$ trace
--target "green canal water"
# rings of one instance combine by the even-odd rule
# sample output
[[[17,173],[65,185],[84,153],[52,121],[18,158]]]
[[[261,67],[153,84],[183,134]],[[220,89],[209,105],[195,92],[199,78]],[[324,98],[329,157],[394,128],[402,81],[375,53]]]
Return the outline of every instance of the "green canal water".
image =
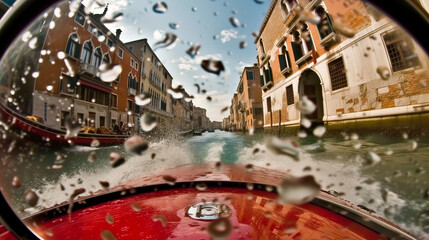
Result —
[[[320,138],[308,137],[304,139],[292,137],[299,145],[300,159],[297,161],[285,155],[278,155],[266,148],[264,135],[260,133],[254,135],[217,131],[213,133],[204,132],[202,136],[193,136],[150,143],[149,149],[140,157],[126,152],[123,146],[99,147],[98,148],[77,146],[57,150],[47,149],[23,148],[18,143],[8,149],[10,153],[4,156],[1,176],[3,190],[16,210],[25,207],[25,212],[17,211],[23,216],[36,212],[42,209],[67,200],[75,188],[85,188],[87,192],[101,190],[100,181],[108,181],[111,187],[136,179],[152,175],[167,169],[183,165],[220,161],[226,163],[247,164],[290,173],[296,176],[313,174],[324,190],[329,190],[354,203],[363,205],[373,210],[379,215],[424,238],[429,236],[429,189],[429,138],[392,138],[371,135],[352,140],[347,136],[343,138]],[[30,208],[24,202],[24,189],[32,189],[40,196],[39,204],[34,208]],[[121,153],[126,159],[126,163],[116,168],[111,167],[108,159],[111,152]],[[382,159],[378,164],[371,166],[365,165],[368,152],[376,153]],[[19,188],[12,188],[11,183],[14,176],[19,176],[22,186]],[[91,152],[95,152],[96,158],[94,162],[87,161]],[[62,169],[52,169],[53,165],[62,166]],[[65,187],[64,192],[60,188],[60,183]],[[258,152],[254,153],[257,147]]]

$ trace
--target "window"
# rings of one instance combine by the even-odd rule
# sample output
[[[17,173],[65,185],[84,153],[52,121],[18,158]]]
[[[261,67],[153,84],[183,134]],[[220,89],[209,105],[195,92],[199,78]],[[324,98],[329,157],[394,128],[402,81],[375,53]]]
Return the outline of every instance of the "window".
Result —
[[[318,6],[315,10],[315,13],[319,16],[321,20],[317,26],[318,31],[321,39],[323,40],[326,37],[331,33],[333,32],[332,21],[329,14],[328,14],[322,6]]]
[[[93,66],[98,67],[100,66],[102,57],[102,53],[100,49],[101,48],[97,48],[96,50],[95,48],[94,55],[94,56],[92,64]]]
[[[267,112],[272,112],[271,107],[271,97],[268,97],[267,100]]]
[[[74,20],[79,24],[82,26],[84,26],[85,22],[85,17],[79,12],[77,12]]]
[[[79,58],[80,50],[81,47],[79,43],[79,39],[77,34],[73,33],[74,34],[71,34],[67,42],[66,49],[66,54],[75,58]]]
[[[115,46],[115,42],[110,39],[107,39],[107,44],[110,48]]]
[[[279,57],[280,69],[283,74],[287,72],[291,72],[291,67],[289,53],[286,48],[286,46],[282,46],[281,51],[281,55],[280,53],[278,57]]]
[[[389,57],[391,64],[393,72],[399,71],[407,68],[414,67],[420,65],[420,61],[415,51],[414,46],[411,39],[402,32],[396,30],[384,35],[383,37]]]
[[[111,94],[110,102],[110,106],[116,108],[117,106],[117,95]]]
[[[111,64],[110,56],[106,53],[103,57],[103,63],[109,64],[110,62]]]
[[[134,47],[130,46],[128,47],[131,52],[133,49],[133,48]]]
[[[348,86],[347,84],[347,80],[344,63],[343,61],[343,57],[339,57],[328,64],[329,74],[330,74],[332,90],[334,91]]]
[[[123,50],[120,48],[118,48],[118,55],[121,59],[123,56]]]
[[[130,67],[131,65],[134,69],[134,60],[132,57],[130,60]]]
[[[302,63],[302,62],[301,58],[305,56],[305,54],[306,54],[313,49],[313,43],[311,35],[307,24],[302,22],[301,23],[301,28],[299,32],[296,28],[292,32],[293,38],[292,45],[295,61],[298,65]]]
[[[161,100],[161,110],[167,111],[166,110],[166,102],[163,100]]]
[[[61,111],[61,127],[64,127],[65,125],[65,120],[70,114],[70,112],[66,111]]]
[[[253,72],[251,71],[246,71],[247,80],[254,80]]]
[[[127,100],[127,104],[128,102],[127,106],[127,110],[130,111],[134,111],[133,104],[134,103],[130,100]]]
[[[263,109],[261,108],[254,108],[254,113],[255,115],[259,115],[263,114]]]
[[[144,45],[143,50],[144,53],[146,53],[146,45]]]
[[[302,40],[300,36],[300,33],[296,30],[294,30],[292,34],[293,36],[292,46],[295,60],[296,61],[301,58],[304,54],[302,44]]]
[[[288,106],[294,104],[294,97],[293,90],[293,86],[292,84],[286,87],[286,96],[287,104]]]
[[[78,123],[82,124],[84,121],[84,114],[82,113],[77,113],[77,119]]]
[[[99,37],[97,36],[99,36],[101,32],[99,32],[99,31],[93,24],[89,24],[88,27],[88,31],[95,36]]]
[[[89,42],[85,42],[83,52],[82,50],[81,60],[82,62],[87,63],[89,64],[90,62],[93,48],[91,42],[87,41]]]
[[[297,4],[296,0],[281,0],[280,4],[282,16],[285,21],[287,17],[288,17],[290,12],[297,6]]]

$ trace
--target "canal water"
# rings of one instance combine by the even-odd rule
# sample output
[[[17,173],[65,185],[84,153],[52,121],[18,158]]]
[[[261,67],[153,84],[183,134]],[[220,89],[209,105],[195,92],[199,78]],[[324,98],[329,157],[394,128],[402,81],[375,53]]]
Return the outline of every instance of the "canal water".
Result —
[[[267,148],[265,142],[268,137],[257,132],[253,135],[220,131],[212,133],[205,132],[200,136],[192,136],[159,141],[150,144],[149,148],[141,157],[126,152],[123,146],[93,147],[75,146],[58,150],[42,149],[25,152],[11,150],[11,154],[3,162],[9,170],[2,174],[3,182],[10,182],[15,175],[20,177],[22,188],[5,188],[4,191],[12,201],[11,203],[17,210],[25,206],[25,212],[18,211],[23,216],[36,212],[42,209],[68,200],[68,195],[76,188],[85,188],[87,192],[101,190],[100,181],[108,181],[111,187],[125,183],[131,180],[153,175],[164,170],[182,165],[221,161],[225,163],[247,164],[285,172],[298,176],[312,174],[323,188],[354,203],[363,205],[373,210],[379,215],[393,221],[408,230],[422,237],[429,233],[428,175],[429,167],[429,138],[410,139],[373,136],[358,137],[357,135],[346,135],[342,138],[321,138],[309,137],[302,139],[294,137],[290,138],[299,144],[299,161],[285,155],[278,155]],[[38,193],[40,200],[36,208],[27,208],[23,198],[25,189],[31,189]],[[111,167],[108,160],[110,152],[118,152],[126,158],[126,163],[116,168]],[[382,160],[374,165],[367,165],[369,153],[377,156]],[[95,157],[93,162],[87,160],[90,155]],[[60,184],[66,189],[61,190]],[[11,147],[19,149],[16,145]]]

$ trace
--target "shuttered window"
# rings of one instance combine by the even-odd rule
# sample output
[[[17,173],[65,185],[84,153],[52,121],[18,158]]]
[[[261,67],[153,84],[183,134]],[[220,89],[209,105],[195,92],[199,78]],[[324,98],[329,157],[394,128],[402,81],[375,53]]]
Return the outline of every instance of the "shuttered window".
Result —
[[[290,85],[286,87],[286,95],[287,105],[291,105],[294,104],[294,98],[293,89],[293,85]]]
[[[329,74],[330,74],[332,90],[334,91],[348,86],[347,81],[346,73],[344,64],[343,57],[340,57],[329,63],[328,64]]]

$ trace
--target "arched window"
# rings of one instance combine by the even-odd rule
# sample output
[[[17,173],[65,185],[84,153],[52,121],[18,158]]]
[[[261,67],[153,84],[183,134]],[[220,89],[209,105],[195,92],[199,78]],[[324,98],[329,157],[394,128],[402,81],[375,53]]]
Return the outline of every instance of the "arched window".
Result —
[[[304,54],[302,44],[303,46],[301,37],[300,32],[295,29],[292,33],[293,38],[292,45],[295,61],[301,58]]]
[[[94,54],[94,56],[92,64],[93,65],[96,67],[99,67],[101,63],[102,56],[102,52],[101,52],[100,48],[96,48],[98,49],[95,49]]]
[[[319,24],[317,26],[319,33],[320,36],[322,40],[331,33],[333,32],[332,21],[329,14],[328,14],[322,6],[318,6],[317,8],[316,6],[315,12],[320,18],[321,20]]]
[[[91,43],[90,41],[86,41],[84,45],[81,57],[81,62],[87,63],[89,64],[90,62],[93,48]]]
[[[77,34],[75,33],[74,33],[69,36],[66,47],[66,54],[75,58],[79,58],[80,50],[81,47],[79,43],[79,38]]]
[[[103,57],[103,58],[102,62],[107,64],[111,63],[110,56],[106,53]]]

